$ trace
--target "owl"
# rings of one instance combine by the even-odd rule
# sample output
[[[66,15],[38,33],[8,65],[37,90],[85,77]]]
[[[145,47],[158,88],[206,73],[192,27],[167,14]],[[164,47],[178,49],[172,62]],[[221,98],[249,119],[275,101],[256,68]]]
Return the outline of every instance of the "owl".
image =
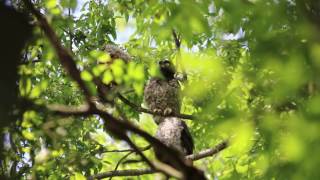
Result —
[[[127,63],[131,60],[131,56],[126,52],[122,49],[118,47],[115,45],[111,44],[107,44],[104,49],[104,51],[108,53],[110,55],[111,61],[108,62],[111,63],[116,59],[121,59],[126,63]]]
[[[158,139],[167,146],[172,148],[178,151],[182,155],[184,156],[189,155],[193,153],[194,145],[192,137],[185,122],[178,118],[174,117],[165,117],[162,122],[159,123],[157,131],[155,137]],[[156,155],[159,156],[157,152],[156,150]]]
[[[113,62],[117,59],[119,59],[123,60],[124,63],[129,63],[131,60],[132,59],[130,55],[122,49],[115,45],[111,44],[107,44],[104,49],[105,52],[109,54],[110,58],[110,60],[106,62],[99,62],[99,64],[104,64],[109,67],[111,66]],[[118,84],[114,81],[109,82],[108,84],[104,84],[100,81],[101,82],[96,82],[99,86],[98,90],[100,94],[103,94],[109,101],[113,101],[114,98],[119,90],[120,89],[121,89],[120,85]]]
[[[175,69],[171,62],[167,60],[164,60],[159,62],[160,71],[164,78],[151,78],[145,87],[144,93],[144,97],[146,104],[150,110],[156,112],[160,112],[164,114],[176,113],[180,113],[180,87],[178,79],[175,78]],[[155,137],[167,146],[172,148],[180,152],[181,156],[185,156],[193,153],[194,145],[192,137],[185,122],[178,118],[174,117],[166,117],[154,116],[154,120],[158,125],[157,131]],[[166,159],[168,157],[163,156],[155,148],[155,153],[158,159],[166,163],[171,162]]]
[[[166,60],[161,60],[163,61],[159,61],[159,65],[160,71],[163,77],[163,78],[158,77],[154,77],[149,80],[145,87],[144,92],[144,99],[146,104],[149,109],[153,111],[158,113],[162,113],[166,115],[173,113],[180,113],[180,88],[179,81],[175,77],[175,69],[173,65],[170,61]],[[164,118],[164,117],[154,116],[154,120],[158,125]]]

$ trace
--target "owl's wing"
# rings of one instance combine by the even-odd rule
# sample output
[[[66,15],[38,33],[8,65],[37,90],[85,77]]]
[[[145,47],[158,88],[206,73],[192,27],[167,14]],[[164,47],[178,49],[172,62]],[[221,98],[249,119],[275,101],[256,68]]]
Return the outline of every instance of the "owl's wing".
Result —
[[[183,122],[181,122],[183,127],[181,134],[181,141],[182,145],[185,149],[187,154],[185,155],[189,155],[193,153],[194,145],[194,143],[191,135],[187,126],[185,122],[181,121]]]
[[[180,112],[181,104],[180,88],[181,88],[178,80],[176,79],[174,79],[170,81],[169,84],[172,96],[171,94],[170,99],[170,106],[173,111],[173,112],[178,113]]]
[[[154,91],[156,84],[156,80],[154,79],[150,79],[145,86],[144,91],[144,99],[148,108],[152,109],[152,107],[150,107],[155,98],[154,95],[155,97],[154,93],[155,95]]]

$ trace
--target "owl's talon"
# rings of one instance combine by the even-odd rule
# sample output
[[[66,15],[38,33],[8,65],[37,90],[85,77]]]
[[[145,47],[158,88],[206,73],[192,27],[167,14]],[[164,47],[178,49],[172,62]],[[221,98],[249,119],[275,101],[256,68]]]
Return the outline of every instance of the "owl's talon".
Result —
[[[172,114],[172,109],[170,108],[165,108],[164,112],[163,113],[164,115],[168,115]]]
[[[160,109],[153,109],[154,114],[155,113],[157,113],[161,114],[162,112],[162,110]]]

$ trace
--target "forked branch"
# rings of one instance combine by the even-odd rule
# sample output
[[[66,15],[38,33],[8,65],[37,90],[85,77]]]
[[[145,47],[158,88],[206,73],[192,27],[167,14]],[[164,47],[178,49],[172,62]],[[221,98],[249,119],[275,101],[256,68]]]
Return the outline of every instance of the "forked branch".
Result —
[[[154,170],[150,169],[131,169],[127,170],[118,170],[105,172],[101,173],[88,177],[88,179],[100,179],[109,177],[124,176],[138,176],[142,175],[151,174],[159,172],[159,171]],[[199,160],[205,158],[215,155],[225,149],[228,145],[228,141],[224,140],[226,141],[224,141],[212,148],[206,149],[194,154],[186,156],[185,159],[187,159],[193,161]]]

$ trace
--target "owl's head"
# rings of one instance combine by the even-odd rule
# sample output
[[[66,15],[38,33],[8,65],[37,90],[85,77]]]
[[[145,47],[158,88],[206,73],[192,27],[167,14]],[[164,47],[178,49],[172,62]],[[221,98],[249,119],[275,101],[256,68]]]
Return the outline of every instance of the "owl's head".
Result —
[[[131,57],[124,49],[120,48],[117,46],[113,44],[107,44],[104,49],[104,51],[108,53],[109,54],[112,61],[116,59],[121,59],[125,62],[128,63],[131,59]]]
[[[170,80],[174,78],[175,70],[175,68],[173,64],[168,60],[163,60],[159,61],[159,64],[160,70],[163,76],[168,80]]]

